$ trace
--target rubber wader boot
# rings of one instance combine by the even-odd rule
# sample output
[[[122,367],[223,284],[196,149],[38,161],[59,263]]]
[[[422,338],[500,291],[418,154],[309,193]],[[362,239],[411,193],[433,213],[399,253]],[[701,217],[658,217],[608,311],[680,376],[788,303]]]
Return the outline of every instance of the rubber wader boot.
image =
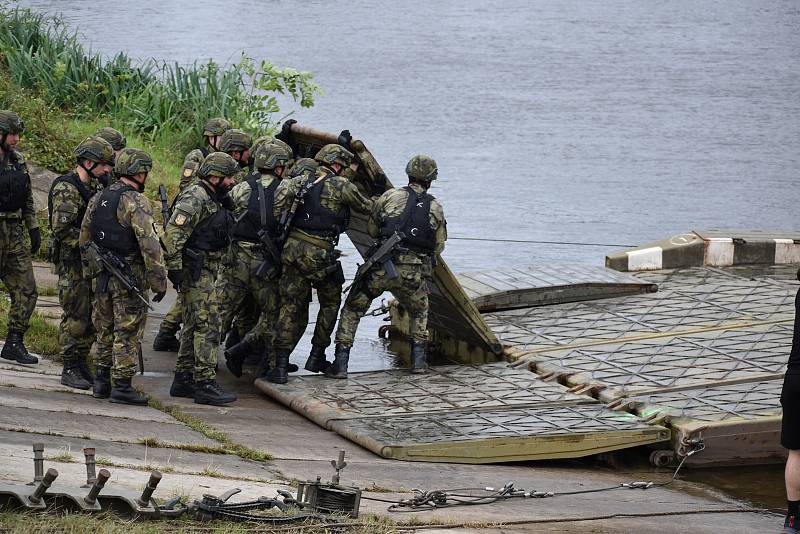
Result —
[[[131,384],[132,378],[128,377],[126,378],[119,378],[114,380],[114,386],[110,394],[110,402],[114,403],[136,405],[146,405],[148,402],[148,398],[132,388]]]
[[[326,360],[325,352],[325,348],[314,345],[313,344],[310,353],[310,354],[305,364],[304,368],[309,371],[316,373],[325,371],[332,363]]]
[[[288,381],[288,369],[290,353],[288,350],[278,350],[276,353],[276,366],[267,373],[267,380],[270,382],[280,384],[286,384]]]
[[[93,397],[101,399],[107,398],[110,396],[111,386],[111,378],[110,367],[97,366],[93,388]]]
[[[199,404],[216,405],[224,405],[238,400],[234,395],[223,390],[216,380],[203,380],[195,383],[194,396],[194,402]]]
[[[94,382],[94,377],[89,366],[86,358],[82,357],[77,359],[77,365],[81,375],[88,383],[93,384]]]
[[[179,372],[175,372],[174,378],[170,390],[170,396],[174,397],[193,398],[194,396],[194,388],[193,373],[190,371],[181,371]]]
[[[65,356],[63,366],[60,383],[66,386],[81,390],[86,390],[90,389],[91,385],[82,375],[77,363],[74,358]]]
[[[242,340],[242,341],[224,350],[224,354],[226,359],[226,366],[234,376],[238,378],[242,376],[242,369],[245,358],[248,355],[256,348],[246,340]]]
[[[428,370],[426,348],[426,342],[412,341],[411,350],[411,373],[416,374],[422,374],[427,373]]]
[[[23,341],[23,334],[15,330],[9,330],[7,337],[0,356],[5,359],[15,361],[21,364],[30,365],[38,363],[38,358],[28,353]]]
[[[330,366],[324,371],[325,376],[330,378],[343,379],[347,379],[347,374],[349,358],[349,355],[351,347],[337,344],[335,350],[334,360]]]
[[[176,333],[163,330],[160,330],[154,339],[153,344],[153,350],[159,352],[178,352],[180,346],[180,342],[176,335]]]

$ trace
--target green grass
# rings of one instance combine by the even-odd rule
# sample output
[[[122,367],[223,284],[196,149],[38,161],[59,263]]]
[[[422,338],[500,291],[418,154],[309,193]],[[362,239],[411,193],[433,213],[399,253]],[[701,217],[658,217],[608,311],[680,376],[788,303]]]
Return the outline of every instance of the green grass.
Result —
[[[35,310],[31,316],[29,329],[25,335],[25,344],[28,350],[39,354],[51,356],[58,355],[60,351],[60,347],[58,341],[58,327],[39,314]],[[9,310],[9,302],[6,295],[0,293],[0,317],[8,318]],[[5,339],[7,332],[7,320],[0,320],[0,338]]]

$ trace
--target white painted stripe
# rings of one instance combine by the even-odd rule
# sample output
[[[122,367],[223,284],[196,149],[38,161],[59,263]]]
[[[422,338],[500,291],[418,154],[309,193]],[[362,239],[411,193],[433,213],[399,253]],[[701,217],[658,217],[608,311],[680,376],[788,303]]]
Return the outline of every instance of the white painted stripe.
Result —
[[[793,239],[774,239],[776,244],[774,262],[776,264],[800,263],[800,244],[795,244]]]
[[[734,253],[734,246],[732,238],[707,238],[705,244],[705,248],[704,265],[720,267],[733,265]]]
[[[663,262],[662,259],[662,247],[651,247],[643,249],[630,251],[626,252],[628,259],[628,271],[655,270],[662,269]]]

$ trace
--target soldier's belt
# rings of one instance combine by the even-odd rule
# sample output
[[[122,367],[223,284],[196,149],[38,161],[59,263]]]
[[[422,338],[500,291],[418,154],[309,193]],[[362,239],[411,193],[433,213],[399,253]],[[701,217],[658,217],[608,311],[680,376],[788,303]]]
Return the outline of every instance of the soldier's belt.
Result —
[[[318,247],[327,249],[332,247],[333,243],[330,241],[320,237],[315,237],[305,233],[292,229],[289,234],[289,236],[305,242],[309,243]]]

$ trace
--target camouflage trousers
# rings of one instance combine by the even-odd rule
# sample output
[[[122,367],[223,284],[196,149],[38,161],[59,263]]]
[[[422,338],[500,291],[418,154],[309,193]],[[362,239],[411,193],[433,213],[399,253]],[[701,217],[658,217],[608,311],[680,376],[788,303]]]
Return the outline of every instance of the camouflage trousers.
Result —
[[[308,323],[308,307],[310,302],[311,288],[315,289],[319,302],[319,308],[311,344],[324,348],[329,346],[341,302],[341,294],[344,277],[340,263],[334,259],[333,248],[323,248],[290,235],[283,249],[282,258],[283,269],[279,285],[280,301],[280,309],[276,333],[275,348],[281,350],[293,350]]]
[[[258,277],[254,274],[263,260],[260,252],[248,244],[236,243],[232,244],[225,262],[221,266],[216,286],[217,299],[220,311],[221,334],[226,333],[231,327],[234,317],[237,317],[237,327],[248,329],[238,333],[251,344],[273,346],[275,325],[277,321],[278,279],[270,280]],[[252,318],[258,319],[255,323]]]
[[[91,279],[84,277],[80,257],[76,253],[74,261],[62,261],[55,266],[59,276],[58,288],[59,292],[59,301],[63,311],[59,327],[59,343],[65,361],[73,361],[86,358],[89,354],[91,347],[95,340],[96,331],[92,320],[92,305],[94,297]]]
[[[183,312],[182,297],[179,292],[171,308],[165,315],[158,330],[173,335],[180,330],[183,319]]]
[[[93,320],[97,333],[97,347],[95,362],[97,366],[111,367],[113,379],[134,377],[147,315],[147,307],[137,296],[123,288],[115,278],[111,277],[108,281],[107,289],[102,293],[99,288],[103,285],[101,278],[98,278],[93,314]],[[134,265],[133,270],[138,280],[138,287],[144,287],[144,265]],[[100,277],[107,276],[101,273]]]
[[[10,308],[8,320],[8,329],[23,333],[27,331],[30,317],[35,307],[38,296],[32,265],[30,251],[25,241],[24,225],[20,219],[0,219],[0,279],[5,285],[10,297]]]
[[[188,270],[184,269],[184,283],[181,289],[183,308],[183,327],[176,365],[176,372],[193,372],[195,381],[215,379],[220,335],[219,311],[215,288],[220,258],[207,256],[197,280],[192,280]]]
[[[352,288],[346,299],[342,309],[336,334],[336,343],[352,347],[359,323],[374,299],[386,291],[391,291],[394,296],[407,310],[411,319],[410,333],[415,341],[427,341],[428,287],[422,264],[403,264],[397,263],[396,268],[399,276],[390,280],[383,269],[372,270],[357,286]]]

